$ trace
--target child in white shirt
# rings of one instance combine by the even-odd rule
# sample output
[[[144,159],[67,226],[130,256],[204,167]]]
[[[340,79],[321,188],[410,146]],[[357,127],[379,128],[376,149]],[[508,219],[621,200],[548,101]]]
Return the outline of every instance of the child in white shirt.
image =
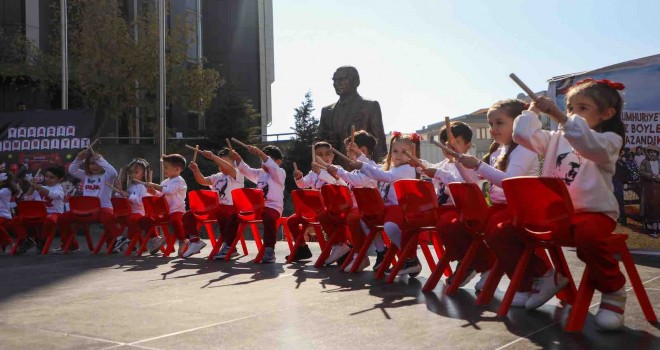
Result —
[[[4,229],[0,231],[0,252],[4,252],[7,247],[11,247],[12,243],[11,237],[8,233],[13,230],[16,225],[16,221],[12,219],[12,215],[10,205],[12,195],[17,195],[20,191],[20,189],[14,181],[13,173],[4,169],[0,170],[0,226]]]
[[[121,189],[124,184],[129,184],[126,191],[117,192],[116,196],[127,198],[131,206],[131,213],[128,218],[127,231],[125,235],[118,236],[113,250],[117,252],[124,250],[128,245],[135,235],[140,235],[144,232],[149,232],[151,225],[150,220],[145,215],[145,211],[142,198],[151,195],[147,189],[143,182],[150,180],[153,171],[147,160],[140,158],[135,158],[127,165],[125,174],[115,182],[115,187]]]
[[[285,170],[280,167],[282,162],[282,154],[279,148],[273,145],[266,146],[261,150],[254,146],[248,145],[248,151],[253,154],[259,157],[262,161],[261,168],[251,168],[245,163],[238,153],[231,151],[232,158],[238,165],[239,172],[249,180],[257,185],[257,188],[262,190],[264,194],[265,206],[262,217],[264,229],[264,255],[262,259],[262,263],[274,263],[276,259],[274,251],[274,247],[276,242],[276,221],[281,215],[283,208],[284,189],[286,174]]]

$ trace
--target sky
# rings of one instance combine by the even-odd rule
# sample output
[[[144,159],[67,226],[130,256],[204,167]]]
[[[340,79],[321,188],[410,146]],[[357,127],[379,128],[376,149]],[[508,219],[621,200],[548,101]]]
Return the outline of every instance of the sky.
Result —
[[[273,123],[268,129],[269,134],[292,132],[294,109],[301,104],[307,91],[311,91],[315,109],[313,116],[320,118],[321,108],[337,101],[331,78],[336,68],[343,65],[353,65],[358,69],[361,81],[358,91],[364,98],[378,101],[381,107],[385,131],[411,132],[424,126],[444,120],[444,116],[457,117],[489,106],[500,99],[516,97],[521,91],[507,75],[514,72],[535,91],[547,90],[547,79],[560,75],[596,69],[613,64],[660,53],[660,29],[657,25],[660,1],[566,0],[527,1],[519,0],[453,0],[273,0],[275,80],[272,86]]]

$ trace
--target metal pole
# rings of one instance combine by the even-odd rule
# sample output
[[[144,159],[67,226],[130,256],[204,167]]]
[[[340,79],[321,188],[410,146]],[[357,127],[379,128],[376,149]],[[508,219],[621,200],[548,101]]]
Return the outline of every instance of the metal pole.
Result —
[[[130,143],[139,144],[139,137],[141,136],[140,127],[140,109],[139,104],[135,106],[134,127],[134,135],[135,139],[130,141],[132,142]],[[138,0],[134,0],[133,2],[134,40],[136,47],[139,39],[138,28]],[[135,82],[135,93],[136,101],[139,101],[140,97],[139,88],[139,82],[137,79]]]
[[[166,26],[165,19],[166,13],[165,8],[166,0],[159,0],[159,50],[159,129],[160,169],[161,181],[164,180],[164,174],[162,156],[165,154],[166,138],[165,130],[166,132],[166,83],[165,50],[165,24]]]
[[[62,74],[62,110],[68,110],[68,31],[67,0],[60,0],[61,24],[61,46],[62,62],[61,66]]]

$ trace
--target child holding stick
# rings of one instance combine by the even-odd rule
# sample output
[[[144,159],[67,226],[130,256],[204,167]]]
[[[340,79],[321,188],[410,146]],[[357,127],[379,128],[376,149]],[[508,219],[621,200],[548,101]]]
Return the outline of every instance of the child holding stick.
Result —
[[[616,221],[619,215],[618,204],[614,196],[612,179],[620,152],[624,144],[625,127],[621,119],[623,100],[619,92],[624,89],[623,84],[604,80],[585,79],[572,86],[567,93],[567,117],[549,98],[537,97],[528,110],[522,112],[514,124],[514,139],[524,147],[544,156],[543,176],[561,177],[566,184],[572,200],[575,213],[572,219],[572,232],[578,256],[591,271],[591,281],[602,294],[602,300],[595,321],[598,326],[607,330],[620,329],[624,324],[624,311],[626,300],[625,279],[614,256],[608,252],[606,242],[616,227]],[[534,309],[542,305],[566,285],[566,278],[548,269],[545,274],[534,281],[535,288],[525,306],[529,309]],[[540,111],[547,113],[560,126],[558,131],[542,130],[540,121],[537,116]],[[498,252],[498,259],[514,260],[520,256],[509,250],[504,258]],[[523,245],[518,241],[517,246]]]
[[[218,253],[214,258],[216,260],[223,260],[229,252],[232,243],[235,237],[238,226],[238,222],[237,213],[233,203],[231,192],[235,189],[244,187],[244,177],[238,170],[236,165],[231,157],[231,151],[227,148],[223,148],[215,155],[210,151],[198,151],[203,157],[214,162],[218,168],[218,173],[205,177],[200,171],[196,162],[191,162],[189,166],[193,173],[195,179],[200,185],[207,186],[218,193],[219,201],[219,205],[214,214],[216,218],[222,235],[223,244]],[[183,221],[186,234],[190,237],[199,237],[199,232],[197,222],[192,211],[188,211],[183,217]],[[231,255],[238,255],[235,249]]]
[[[233,160],[238,164],[239,172],[244,175],[247,179],[256,184],[258,188],[264,192],[265,206],[262,217],[264,229],[264,244],[265,248],[262,263],[274,263],[276,260],[274,249],[276,241],[276,221],[281,215],[283,208],[284,189],[286,174],[285,170],[280,167],[282,162],[282,153],[279,148],[273,145],[266,146],[261,150],[257,147],[236,142],[247,148],[250,153],[259,157],[261,161],[261,168],[252,168],[245,163],[240,155],[234,151],[230,152]]]
[[[143,182],[150,180],[153,171],[149,163],[145,159],[139,158],[135,158],[126,166],[126,172],[120,171],[120,175],[115,184],[116,189],[121,189],[125,183],[129,184],[126,191],[118,191],[116,195],[128,199],[131,205],[131,214],[128,219],[128,225],[126,234],[117,237],[113,251],[118,252],[125,249],[135,235],[141,235],[141,232],[149,232],[151,225],[149,219],[145,217],[145,211],[142,199],[143,197],[150,196]]]

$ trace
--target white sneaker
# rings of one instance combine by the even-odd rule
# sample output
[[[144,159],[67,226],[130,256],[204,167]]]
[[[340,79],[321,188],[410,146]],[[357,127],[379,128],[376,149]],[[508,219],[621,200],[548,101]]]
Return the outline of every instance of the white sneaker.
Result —
[[[180,239],[177,252],[177,254],[180,257],[184,257],[184,254],[188,248],[190,243],[188,239],[186,239],[182,241]]]
[[[528,292],[516,292],[512,301],[511,306],[514,307],[524,307],[529,299],[530,297],[530,293]]]
[[[533,310],[543,305],[568,284],[568,279],[553,269],[551,269],[542,277],[534,279],[532,291],[529,298],[525,304],[526,310]]]
[[[479,281],[475,284],[475,290],[477,291],[481,291],[483,288],[485,284],[490,273],[490,270],[481,272]]]
[[[626,301],[626,292],[623,286],[621,289],[613,293],[603,294],[602,296],[600,308],[595,317],[596,324],[601,328],[605,330],[617,330],[624,326],[624,312]]]
[[[207,244],[203,241],[201,239],[195,242],[189,242],[188,247],[185,251],[182,258],[186,258],[199,253]]]
[[[115,245],[113,249],[113,252],[117,253],[124,250],[128,245],[130,242],[131,241],[127,238],[122,236],[120,236],[116,238],[116,240]]]
[[[147,249],[151,255],[153,255],[157,254],[161,247],[162,247],[166,240],[163,236],[158,236],[151,238],[147,243]]]
[[[370,265],[370,261],[368,256],[365,256],[360,263],[356,271],[356,272],[360,272]],[[350,272],[356,261],[357,254],[355,254],[352,261],[349,264],[344,270],[344,272]]]
[[[329,265],[333,263],[342,257],[350,252],[350,248],[345,244],[341,244],[339,245],[333,245],[332,248],[331,252],[329,256],[325,261],[325,265]]]

